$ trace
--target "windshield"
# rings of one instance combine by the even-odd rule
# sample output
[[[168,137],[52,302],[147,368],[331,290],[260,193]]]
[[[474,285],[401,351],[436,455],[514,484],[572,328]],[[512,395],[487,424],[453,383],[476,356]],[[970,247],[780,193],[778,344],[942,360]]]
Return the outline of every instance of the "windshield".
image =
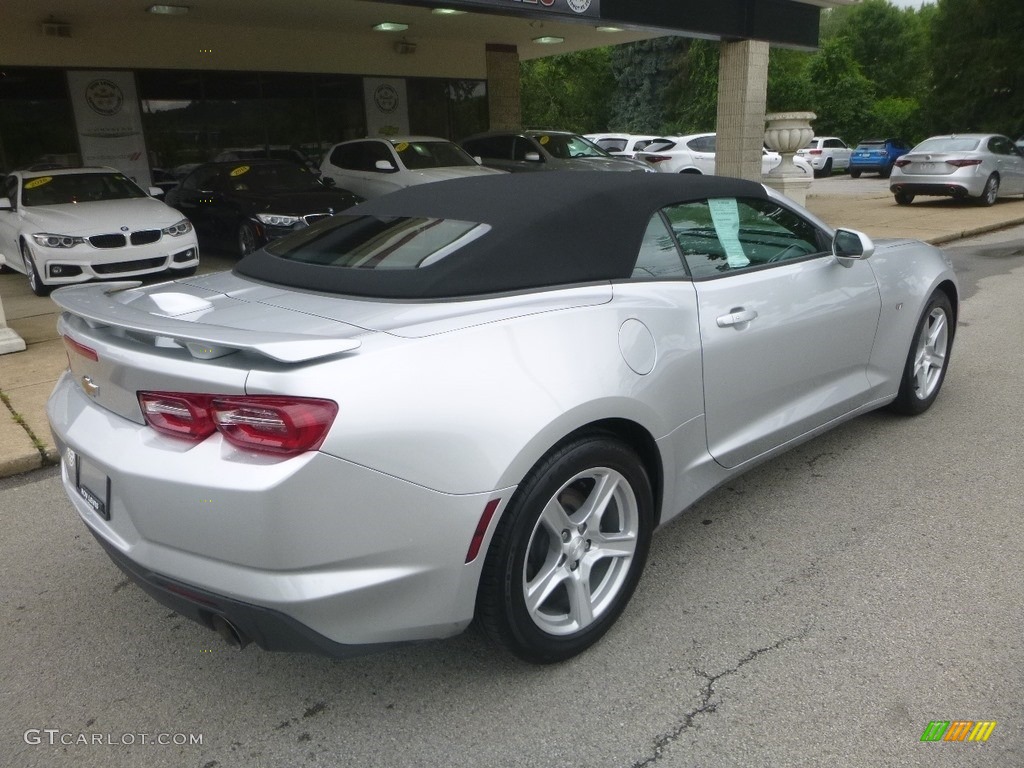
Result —
[[[391,142],[407,169],[416,170],[457,166],[477,166],[475,160],[459,146],[447,141]]]
[[[363,270],[405,270],[422,268],[431,265],[490,230],[487,225],[448,219],[403,217],[379,218],[372,216],[343,216],[333,217],[318,225],[273,242],[266,246],[267,252],[284,259],[309,264]]]
[[[21,204],[28,207],[148,197],[146,193],[123,174],[107,172],[97,172],[39,176],[25,179],[22,187]]]
[[[914,152],[969,152],[977,149],[979,145],[979,140],[974,138],[939,137],[941,138],[932,138],[924,141],[915,147]]]
[[[219,173],[219,182],[235,192],[254,191],[295,190],[318,188],[322,186],[314,175],[304,167],[285,162],[247,164],[243,162],[223,168]]]
[[[551,134],[539,132],[530,134],[544,149],[554,157],[562,159],[585,157],[594,157],[605,158],[612,157],[607,152],[588,140],[580,136],[569,134]]]

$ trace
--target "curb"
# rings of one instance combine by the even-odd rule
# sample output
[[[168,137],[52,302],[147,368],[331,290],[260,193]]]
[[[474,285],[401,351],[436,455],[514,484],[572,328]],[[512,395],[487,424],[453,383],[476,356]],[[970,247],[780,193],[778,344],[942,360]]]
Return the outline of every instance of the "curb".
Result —
[[[966,230],[956,233],[941,236],[925,241],[933,245],[940,245],[959,240],[977,236],[1024,224],[1024,216],[1016,219],[996,223]]]

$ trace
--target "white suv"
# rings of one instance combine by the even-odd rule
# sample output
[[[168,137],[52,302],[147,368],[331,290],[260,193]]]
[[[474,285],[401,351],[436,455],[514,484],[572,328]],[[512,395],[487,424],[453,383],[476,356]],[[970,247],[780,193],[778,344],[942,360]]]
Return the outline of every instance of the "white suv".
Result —
[[[837,170],[846,171],[849,167],[852,150],[847,144],[837,137],[823,136],[825,137],[814,137],[807,146],[797,151],[797,155],[810,163],[816,177],[827,177]]]

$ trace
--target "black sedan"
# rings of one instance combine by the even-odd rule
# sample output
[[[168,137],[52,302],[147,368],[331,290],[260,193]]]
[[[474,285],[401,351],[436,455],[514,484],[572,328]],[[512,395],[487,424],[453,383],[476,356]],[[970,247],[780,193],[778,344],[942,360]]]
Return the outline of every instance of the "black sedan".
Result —
[[[347,190],[332,187],[333,182],[322,182],[307,169],[286,161],[253,159],[242,161],[205,163],[197,167],[175,188],[167,194],[166,202],[187,216],[197,231],[202,245],[224,248],[243,256],[276,238],[343,210],[362,200]]]

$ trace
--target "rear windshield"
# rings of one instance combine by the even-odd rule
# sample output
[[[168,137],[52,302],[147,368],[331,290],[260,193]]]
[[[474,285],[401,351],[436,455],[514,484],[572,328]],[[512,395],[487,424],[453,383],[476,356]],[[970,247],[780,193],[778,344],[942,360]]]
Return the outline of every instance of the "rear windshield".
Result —
[[[914,148],[914,152],[966,152],[976,150],[980,144],[980,140],[975,138],[953,138],[932,138],[924,141]]]
[[[22,188],[21,204],[27,207],[147,197],[147,194],[123,174],[98,172],[57,175],[46,175],[25,179]]]
[[[271,242],[265,249],[270,254],[293,262],[359,270],[414,270],[434,264],[487,232],[490,226],[473,222],[433,218],[354,216],[339,215],[285,238]]]

